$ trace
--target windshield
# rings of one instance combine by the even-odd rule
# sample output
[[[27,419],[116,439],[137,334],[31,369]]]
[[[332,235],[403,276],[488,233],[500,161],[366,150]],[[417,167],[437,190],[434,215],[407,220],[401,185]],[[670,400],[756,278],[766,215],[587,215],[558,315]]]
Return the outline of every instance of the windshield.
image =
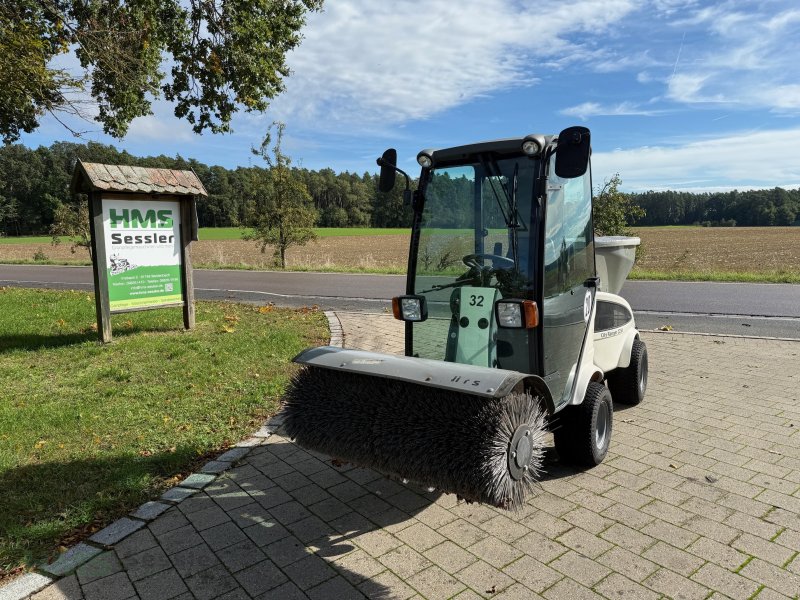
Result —
[[[492,288],[500,298],[533,298],[533,275],[528,267],[531,255],[533,190],[539,161],[525,156],[497,159],[488,155],[467,164],[447,166],[430,171],[425,186],[425,202],[421,220],[414,283],[414,293],[425,296],[428,307],[429,321],[441,320],[442,332],[434,332],[435,326],[431,322],[423,329],[431,335],[429,350],[415,329],[414,351],[420,356],[441,359],[448,326],[452,317],[453,290],[466,287],[485,290]]]

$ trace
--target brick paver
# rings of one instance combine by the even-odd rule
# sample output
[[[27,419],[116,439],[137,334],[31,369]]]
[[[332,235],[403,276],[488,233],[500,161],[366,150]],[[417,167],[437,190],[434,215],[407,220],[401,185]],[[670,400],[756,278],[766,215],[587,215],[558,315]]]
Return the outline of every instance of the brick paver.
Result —
[[[152,598],[515,598],[750,598],[797,598],[800,594],[800,377],[799,342],[644,332],[650,356],[650,381],[646,400],[638,407],[616,407],[612,445],[606,462],[594,469],[582,472],[560,465],[551,451],[540,490],[518,514],[458,502],[454,498],[404,486],[368,470],[332,464],[328,458],[301,450],[273,426],[264,427],[244,450],[220,459],[232,468],[213,480],[196,476],[193,496],[178,492],[162,500],[172,506],[120,542],[102,539],[110,548],[76,569],[65,560],[56,571],[67,576],[36,594],[35,598],[129,597]],[[338,313],[345,347],[402,353],[403,326],[387,315]],[[221,466],[217,460],[204,471],[210,475]]]

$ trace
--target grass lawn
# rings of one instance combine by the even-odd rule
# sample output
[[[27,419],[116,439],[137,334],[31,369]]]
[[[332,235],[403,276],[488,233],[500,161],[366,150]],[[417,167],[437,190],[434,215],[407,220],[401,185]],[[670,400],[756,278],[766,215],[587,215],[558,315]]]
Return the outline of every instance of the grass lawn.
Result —
[[[56,555],[59,546],[71,544],[156,495],[216,453],[247,436],[278,408],[278,400],[294,368],[289,359],[305,347],[322,343],[328,335],[324,314],[312,309],[289,310],[224,303],[198,302],[196,330],[183,331],[181,311],[174,308],[118,315],[112,318],[114,342],[103,347],[96,342],[94,297],[85,293],[0,288],[0,552],[0,576]]]

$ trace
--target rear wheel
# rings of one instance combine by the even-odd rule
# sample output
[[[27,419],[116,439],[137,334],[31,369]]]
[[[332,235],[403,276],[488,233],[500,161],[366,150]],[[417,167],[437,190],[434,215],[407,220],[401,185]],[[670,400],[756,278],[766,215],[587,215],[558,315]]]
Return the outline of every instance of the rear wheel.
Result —
[[[556,449],[564,462],[588,466],[594,466],[601,463],[607,454],[611,439],[613,419],[613,404],[611,394],[603,384],[590,381],[582,404],[564,409],[561,413],[557,426],[553,432]]]
[[[627,368],[616,369],[608,374],[608,385],[614,400],[622,404],[631,405],[638,405],[643,399],[646,391],[648,376],[648,358],[646,346],[641,340],[635,339],[632,347],[630,363]]]

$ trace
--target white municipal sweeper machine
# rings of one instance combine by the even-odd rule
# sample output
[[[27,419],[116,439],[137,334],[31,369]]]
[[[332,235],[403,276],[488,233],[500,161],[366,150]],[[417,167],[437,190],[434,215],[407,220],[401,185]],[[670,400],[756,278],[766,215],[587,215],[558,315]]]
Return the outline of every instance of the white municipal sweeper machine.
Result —
[[[572,126],[557,135],[533,135],[418,153],[421,169],[418,189],[411,193],[408,176],[396,166],[396,151],[388,150],[379,160],[382,192],[392,189],[398,171],[406,178],[406,198],[413,211],[406,294],[393,300],[395,317],[405,321],[405,357],[331,347],[309,348],[294,359],[303,366],[285,396],[284,412],[286,432],[304,447],[496,507],[519,508],[541,471],[546,430],[551,429],[560,459],[589,467],[600,463],[607,455],[612,431],[613,401],[635,405],[643,399],[647,382],[647,351],[637,332],[629,303],[617,295],[632,265],[636,238],[597,238],[593,233],[589,129]]]

